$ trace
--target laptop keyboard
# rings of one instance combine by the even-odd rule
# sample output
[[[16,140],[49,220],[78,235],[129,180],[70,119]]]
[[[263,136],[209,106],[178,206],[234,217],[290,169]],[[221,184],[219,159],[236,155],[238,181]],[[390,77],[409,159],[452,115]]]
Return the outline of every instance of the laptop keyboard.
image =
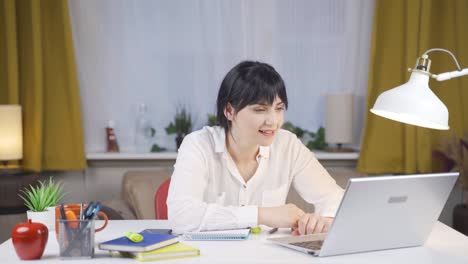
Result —
[[[293,245],[309,249],[314,250],[319,250],[321,247],[323,243],[323,240],[318,240],[314,241],[310,241],[294,243],[289,243],[292,245]]]

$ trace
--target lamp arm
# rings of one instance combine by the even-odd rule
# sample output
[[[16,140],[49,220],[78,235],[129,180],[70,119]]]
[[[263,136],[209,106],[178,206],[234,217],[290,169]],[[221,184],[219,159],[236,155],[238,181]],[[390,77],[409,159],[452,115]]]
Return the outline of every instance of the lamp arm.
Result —
[[[434,48],[427,50],[422,56],[423,59],[428,59],[428,55],[430,52],[437,51],[441,51],[449,54],[455,62],[457,69],[456,71],[448,72],[436,75],[432,74],[433,75],[429,75],[434,78],[438,81],[443,81],[458,77],[465,75],[468,75],[468,68],[463,69],[461,68],[459,63],[453,53],[448,50],[440,48]]]
[[[468,68],[466,68],[459,71],[456,71],[448,72],[436,75],[435,79],[438,81],[443,81],[458,77],[465,75],[468,75]]]
[[[425,52],[424,51],[423,57],[429,53],[435,51],[442,51],[448,53],[453,59],[457,67],[458,72],[459,71],[462,71],[462,69],[456,58],[453,53],[448,50],[440,48],[433,48],[431,49],[430,49]],[[454,76],[457,77],[459,76]]]

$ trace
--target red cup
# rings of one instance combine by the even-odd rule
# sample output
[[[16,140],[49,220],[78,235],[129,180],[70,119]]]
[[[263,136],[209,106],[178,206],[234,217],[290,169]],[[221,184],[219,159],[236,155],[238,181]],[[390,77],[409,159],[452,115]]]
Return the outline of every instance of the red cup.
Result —
[[[73,212],[74,215],[78,218],[79,218],[80,212],[80,205],[82,204],[65,204],[63,205],[64,207],[65,213],[69,212]],[[58,239],[59,228],[59,224],[58,219],[62,218],[61,217],[61,211],[60,209],[61,205],[57,205],[55,208],[55,228],[56,236]],[[108,222],[108,217],[104,212],[100,211],[99,211],[97,215],[99,219],[100,218],[104,220],[104,224],[100,227],[95,230],[95,232],[98,232],[103,230],[107,226]],[[87,209],[87,204],[83,204],[83,214],[86,207]]]

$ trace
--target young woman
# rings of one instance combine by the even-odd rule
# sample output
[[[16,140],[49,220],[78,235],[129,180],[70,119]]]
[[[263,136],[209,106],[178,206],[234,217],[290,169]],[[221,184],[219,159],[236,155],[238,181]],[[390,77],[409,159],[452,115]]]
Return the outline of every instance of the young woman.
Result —
[[[284,112],[288,105],[285,86],[281,77],[272,66],[260,62],[244,61],[229,71],[222,82],[217,99],[217,119],[219,126],[207,127],[186,136],[179,150],[171,182],[167,201],[168,213],[174,232],[181,233],[188,231],[244,228],[265,225],[272,227],[292,227],[295,234],[305,234],[327,232],[343,195],[343,191],[330,176],[313,155],[294,134],[280,129],[284,120]],[[293,204],[285,204],[286,198],[292,183],[304,200],[315,205],[315,213],[305,213]]]

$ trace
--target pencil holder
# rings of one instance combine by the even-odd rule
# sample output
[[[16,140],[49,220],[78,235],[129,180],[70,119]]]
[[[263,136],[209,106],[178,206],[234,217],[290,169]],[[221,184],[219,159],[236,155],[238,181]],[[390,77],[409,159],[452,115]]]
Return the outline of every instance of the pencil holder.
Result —
[[[58,219],[59,227],[59,231],[58,238],[60,249],[60,258],[64,259],[75,258],[92,258],[94,255],[94,235],[95,237],[94,219],[86,220],[68,220]]]

